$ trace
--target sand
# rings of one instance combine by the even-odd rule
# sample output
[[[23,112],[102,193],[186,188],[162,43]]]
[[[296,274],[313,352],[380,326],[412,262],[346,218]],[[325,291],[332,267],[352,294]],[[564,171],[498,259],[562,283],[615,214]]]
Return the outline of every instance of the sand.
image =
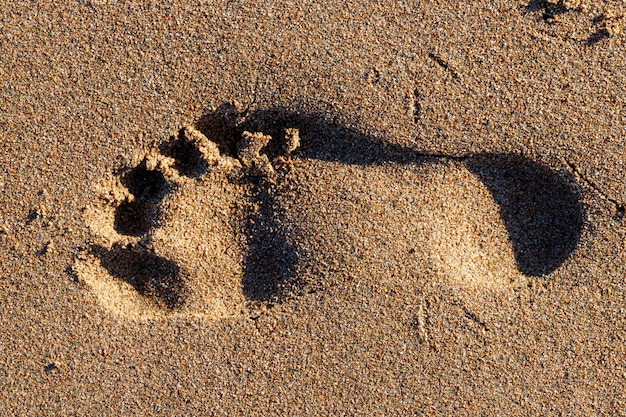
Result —
[[[626,253],[625,204],[626,65],[624,35],[626,8],[622,1],[366,2],[328,3],[162,2],[150,4],[107,1],[4,2],[0,23],[0,124],[2,131],[0,181],[0,415],[626,415]]]

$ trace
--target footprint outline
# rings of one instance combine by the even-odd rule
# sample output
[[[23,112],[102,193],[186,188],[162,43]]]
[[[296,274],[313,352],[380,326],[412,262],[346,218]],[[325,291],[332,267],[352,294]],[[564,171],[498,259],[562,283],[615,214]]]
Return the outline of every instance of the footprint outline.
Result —
[[[252,155],[261,167],[271,163],[288,164],[291,157],[329,161],[359,166],[392,163],[403,165],[455,161],[464,164],[489,190],[498,206],[510,237],[519,271],[530,278],[547,276],[567,260],[578,244],[585,219],[584,207],[580,202],[580,191],[573,177],[517,154],[495,154],[481,153],[457,156],[423,153],[345,128],[338,123],[325,121],[317,114],[297,114],[281,108],[252,112],[242,119],[232,106],[224,106],[200,118],[195,127],[182,128],[178,134],[159,146],[156,154],[146,156],[133,166],[121,172],[118,176],[127,193],[123,201],[116,201],[114,229],[125,238],[108,247],[93,245],[91,255],[97,257],[111,275],[129,284],[142,296],[156,299],[157,309],[166,316],[176,312],[185,301],[189,290],[185,284],[185,271],[174,262],[158,254],[145,245],[148,233],[159,224],[161,201],[179,185],[172,178],[185,178],[195,181],[202,179],[216,164],[226,164],[239,175],[237,181],[244,181],[250,191],[250,201],[258,206],[257,212],[244,219],[245,234],[251,237],[244,260],[241,290],[247,304],[272,306],[305,291],[314,292],[318,289],[297,281],[296,266],[299,262],[297,250],[281,232],[276,222],[276,204],[271,194],[275,173],[243,162],[237,157],[252,145],[258,147]],[[243,150],[238,147],[245,132],[262,132],[264,143],[249,143]],[[300,135],[300,146],[285,145],[285,129],[297,128]],[[123,273],[110,259],[128,256],[131,273]],[[332,136],[332,141],[325,143],[315,139],[325,134]],[[148,213],[146,218],[133,222],[138,212]],[[547,207],[547,211],[532,213],[538,206]],[[157,271],[157,276],[150,276],[149,270]],[[266,254],[276,253],[275,258]]]

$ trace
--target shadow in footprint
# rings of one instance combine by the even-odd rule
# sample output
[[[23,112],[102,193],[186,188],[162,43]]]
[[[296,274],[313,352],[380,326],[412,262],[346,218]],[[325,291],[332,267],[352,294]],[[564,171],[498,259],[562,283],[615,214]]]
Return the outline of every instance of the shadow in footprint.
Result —
[[[601,14],[601,15],[594,17],[592,21],[592,25],[598,29],[590,35],[585,44],[588,46],[592,46],[610,37],[610,35],[606,28],[607,27],[603,27],[603,23],[606,19],[606,14]]]
[[[208,168],[202,154],[194,143],[187,139],[184,133],[184,129],[181,129],[176,136],[171,137],[169,141],[162,144],[159,148],[164,155],[174,159],[174,168],[178,171],[180,175],[186,176],[192,178],[197,178],[206,173]]]
[[[160,304],[169,309],[174,309],[182,305],[186,297],[186,288],[181,273],[180,267],[174,262],[159,256],[147,250],[130,246],[126,247],[118,245],[109,250],[99,247],[92,248],[93,252],[100,258],[101,264],[111,275],[132,285],[141,295],[154,298]]]
[[[244,275],[242,281],[242,290],[245,297],[253,301],[270,301],[279,302],[287,295],[301,291],[302,283],[298,281],[295,272],[297,260],[295,249],[289,242],[279,221],[280,211],[268,187],[263,179],[252,179],[257,183],[253,185],[252,200],[259,204],[259,211],[245,220],[245,232],[248,237],[248,253],[244,260]]]
[[[592,46],[610,37],[610,34],[605,30],[601,29],[591,34],[585,43],[588,46]]]
[[[238,144],[240,140],[243,130],[240,124],[242,117],[235,106],[224,103],[214,111],[206,113],[196,123],[195,128],[205,135],[211,141],[217,145],[221,153],[231,157],[235,157]]]
[[[122,183],[135,198],[131,201],[125,201],[116,209],[114,219],[114,227],[117,232],[124,235],[133,236],[141,236],[145,234],[155,225],[159,218],[161,213],[158,204],[164,197],[170,189],[170,185],[161,172],[154,170],[148,170],[144,161],[142,164],[124,173],[121,178]]]
[[[570,11],[561,1],[557,3],[553,3],[546,0],[531,0],[525,7],[525,13],[538,12],[542,12],[541,18],[545,21],[549,22],[553,20],[556,16],[564,14]]]
[[[521,272],[530,276],[542,276],[551,272],[564,262],[577,246],[583,225],[584,215],[579,192],[572,177],[563,177],[547,167],[520,156],[503,154],[485,154],[467,158],[465,162],[467,166],[487,187],[500,208],[500,212],[512,243],[517,264]]]
[[[143,200],[136,200],[134,201],[125,201],[116,209],[114,223],[114,228],[118,233],[129,236],[141,236],[145,234],[154,226],[161,214],[158,206]]]
[[[169,183],[161,172],[156,170],[148,170],[144,161],[135,168],[129,170],[122,175],[121,182],[136,198],[155,203],[161,200],[170,189]]]
[[[298,127],[301,141],[299,148],[293,153],[300,157],[358,165],[375,165],[393,162],[401,164],[415,163],[425,161],[413,150],[404,146],[386,142],[374,136],[361,133],[353,129],[348,128],[340,123],[328,120],[323,115],[314,113],[300,114],[290,112],[280,106],[269,110],[251,112],[240,126],[249,131],[260,131],[271,136],[273,140],[268,144],[266,151],[270,159],[281,154],[280,140],[284,135],[284,128]]]

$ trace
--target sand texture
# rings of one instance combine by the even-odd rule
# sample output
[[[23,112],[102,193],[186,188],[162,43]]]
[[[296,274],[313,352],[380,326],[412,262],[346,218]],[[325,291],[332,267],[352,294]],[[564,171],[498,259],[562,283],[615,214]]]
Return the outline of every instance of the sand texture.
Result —
[[[2,2],[0,41],[0,415],[255,415],[513,415],[626,416],[626,33],[626,4],[619,0],[448,2],[316,2],[167,1],[157,2],[78,1]]]

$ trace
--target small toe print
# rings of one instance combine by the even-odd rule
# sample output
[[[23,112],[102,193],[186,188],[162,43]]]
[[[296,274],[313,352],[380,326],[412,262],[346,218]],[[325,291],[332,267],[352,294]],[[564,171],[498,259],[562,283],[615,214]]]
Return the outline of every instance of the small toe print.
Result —
[[[169,190],[171,186],[160,171],[152,170],[148,170],[144,161],[141,165],[126,172],[121,178],[121,182],[127,189],[130,194],[128,198],[115,209],[114,229],[119,233],[123,235],[134,236],[141,236],[147,233],[156,223],[160,215],[159,201],[163,199]]]

